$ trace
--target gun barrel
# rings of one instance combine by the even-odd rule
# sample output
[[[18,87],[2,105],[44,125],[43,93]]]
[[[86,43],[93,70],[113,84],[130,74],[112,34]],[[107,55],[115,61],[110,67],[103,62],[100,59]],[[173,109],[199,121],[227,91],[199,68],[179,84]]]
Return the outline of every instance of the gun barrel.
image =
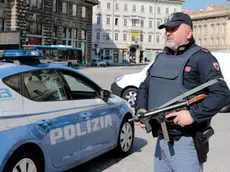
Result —
[[[142,116],[138,116],[141,118],[149,117],[153,117],[153,118],[157,116],[158,114],[174,110],[175,109],[186,107],[189,105],[187,101],[183,101],[183,102],[173,105],[172,105],[168,107],[163,108],[151,111],[146,113]]]

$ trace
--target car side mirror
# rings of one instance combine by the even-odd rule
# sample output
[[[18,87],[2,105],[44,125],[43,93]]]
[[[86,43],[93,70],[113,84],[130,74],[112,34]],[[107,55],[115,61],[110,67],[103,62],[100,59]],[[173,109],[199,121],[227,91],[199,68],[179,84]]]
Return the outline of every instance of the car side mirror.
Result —
[[[111,95],[111,92],[108,90],[106,90],[102,89],[101,92],[101,97],[105,102],[109,102],[108,101]]]

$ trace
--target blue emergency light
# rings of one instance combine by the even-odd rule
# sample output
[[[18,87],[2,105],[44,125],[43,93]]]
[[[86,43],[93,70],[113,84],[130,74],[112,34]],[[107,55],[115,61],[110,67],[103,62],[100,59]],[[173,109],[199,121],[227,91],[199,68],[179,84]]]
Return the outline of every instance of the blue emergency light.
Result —
[[[14,60],[13,59],[17,60],[22,59],[36,59],[40,57],[43,57],[43,53],[41,51],[37,50],[0,50],[0,59],[10,59]]]
[[[4,62],[8,62],[13,63],[17,65],[23,65],[21,64],[29,65],[40,64],[40,62],[39,58],[44,56],[42,52],[39,50],[0,50],[0,61]]]

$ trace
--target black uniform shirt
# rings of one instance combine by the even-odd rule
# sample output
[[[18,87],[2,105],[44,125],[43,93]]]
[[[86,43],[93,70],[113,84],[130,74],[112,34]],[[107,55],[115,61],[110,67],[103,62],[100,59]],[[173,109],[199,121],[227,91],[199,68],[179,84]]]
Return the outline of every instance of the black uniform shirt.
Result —
[[[201,49],[192,56],[189,60],[184,70],[184,78],[183,82],[185,88],[189,89],[189,90],[202,84],[210,80],[217,78],[223,77],[221,71],[219,64],[215,57],[206,49]],[[192,105],[189,111],[194,120],[198,123],[208,121],[224,107],[230,103],[230,93],[228,88],[225,82],[221,81],[207,88],[205,91],[208,95],[202,102]],[[136,109],[142,108],[147,109],[148,103],[147,104],[148,98],[148,89],[150,77],[151,77],[147,71],[147,76],[144,82],[142,82],[138,90]],[[191,47],[195,45],[194,41],[190,41],[187,45],[180,46],[178,49],[178,55],[182,53]],[[164,53],[171,54],[174,52],[167,47],[164,49]]]

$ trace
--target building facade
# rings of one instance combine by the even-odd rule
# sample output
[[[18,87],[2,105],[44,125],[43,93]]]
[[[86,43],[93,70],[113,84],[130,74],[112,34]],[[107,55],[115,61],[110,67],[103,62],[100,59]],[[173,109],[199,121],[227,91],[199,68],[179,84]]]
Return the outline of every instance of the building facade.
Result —
[[[71,45],[74,47],[78,47],[82,48],[84,52],[83,63],[88,64],[91,58],[92,27],[92,10],[93,6],[98,4],[98,0],[2,0],[0,3],[0,31],[20,31],[21,35],[21,45],[28,44],[53,45],[51,44],[60,45]]]
[[[184,12],[190,15],[193,21],[193,29],[194,37],[196,41],[197,44],[203,47],[207,48],[212,51],[230,51],[230,20],[229,11],[227,7],[219,6],[208,6],[206,10],[202,9],[198,11],[194,12],[186,11]]]
[[[114,63],[120,63],[126,61],[140,63],[146,60],[150,61],[154,60],[156,54],[160,52],[165,45],[165,39],[164,30],[158,30],[157,26],[165,22],[171,13],[181,11],[181,8],[183,1],[179,0],[107,0],[100,0],[98,5],[93,7],[93,18],[92,41],[92,57],[95,58],[103,56],[111,58]]]

